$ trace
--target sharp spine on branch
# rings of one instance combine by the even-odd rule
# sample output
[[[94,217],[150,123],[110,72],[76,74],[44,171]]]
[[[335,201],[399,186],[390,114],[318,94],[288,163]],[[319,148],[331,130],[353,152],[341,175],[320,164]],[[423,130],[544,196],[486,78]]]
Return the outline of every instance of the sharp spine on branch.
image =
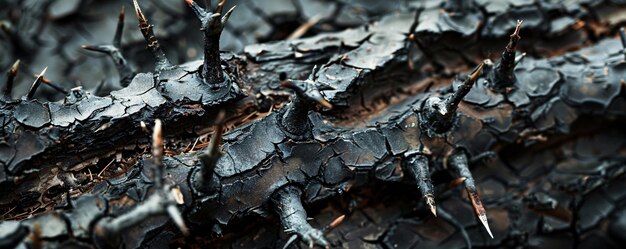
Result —
[[[206,152],[199,155],[198,157],[202,165],[194,175],[192,179],[194,186],[197,190],[206,194],[212,193],[219,185],[219,179],[213,174],[218,161],[222,154],[219,149],[221,143],[223,131],[225,115],[225,111],[221,111],[218,115],[215,122],[216,126],[208,147]]]
[[[121,41],[123,32],[125,15],[125,8],[126,7],[122,6],[118,15],[118,21],[115,34],[113,40],[112,45],[119,49],[120,47],[121,49]]]
[[[424,103],[420,114],[423,124],[436,133],[443,133],[448,131],[452,127],[458,106],[463,98],[468,94],[478,77],[479,77],[484,66],[484,62],[474,69],[474,70],[452,95],[445,99],[437,96],[428,98]]]
[[[315,244],[328,248],[329,244],[321,231],[312,227],[307,221],[307,215],[301,202],[302,191],[297,187],[293,185],[287,185],[274,192],[271,197],[271,202],[273,205],[275,210],[279,215],[281,222],[287,233],[294,233],[294,234],[285,245],[284,248],[288,248],[291,244],[295,242],[298,236],[299,238],[311,247]]]
[[[312,127],[308,116],[308,112],[317,105],[321,106],[328,109],[332,109],[332,104],[326,100],[320,91],[334,89],[330,86],[326,85],[319,85],[315,83],[314,78],[318,67],[315,67],[307,80],[286,80],[281,82],[281,86],[288,88],[294,91],[295,95],[287,106],[280,111],[279,124],[281,128],[290,138],[298,140],[308,138],[311,132]]]
[[[80,46],[84,49],[109,55],[113,61],[120,77],[120,83],[123,88],[129,85],[132,79],[136,74],[131,68],[124,57],[121,52],[121,42],[123,31],[125,15],[125,9],[122,5],[118,18],[118,22],[115,34],[111,45],[95,45],[97,46],[86,45]]]
[[[234,10],[236,6],[234,6],[223,15],[221,13],[224,7],[226,0],[221,0],[213,12],[210,12],[210,1],[207,1],[207,6],[204,8],[200,7],[197,3],[192,0],[184,0],[189,5],[200,21],[202,26],[201,29],[204,33],[204,61],[202,69],[202,76],[205,82],[215,88],[220,87],[225,80],[224,73],[221,66],[220,49],[220,39],[224,26]]]
[[[435,202],[434,195],[434,189],[430,177],[429,164],[428,160],[425,156],[421,155],[414,155],[416,156],[411,156],[406,165],[405,164],[405,169],[408,175],[415,181],[420,192],[424,198],[432,214],[436,217],[437,215]]]
[[[42,71],[36,78],[26,96],[26,97],[27,100],[31,100],[34,96],[38,88],[43,80],[45,74],[48,68],[49,67],[47,67],[42,70]]]
[[[491,88],[496,91],[500,92],[504,92],[507,88],[511,87],[515,84],[516,78],[515,80],[514,69],[518,61],[516,57],[516,48],[519,41],[521,37],[519,35],[521,26],[524,21],[518,20],[515,30],[512,35],[511,33],[510,39],[502,54],[501,60],[497,63],[491,72],[490,77]]]
[[[70,92],[61,87],[53,83],[47,79],[46,80],[45,75],[42,79],[42,82],[46,84],[48,86],[52,88],[58,92],[64,94],[66,97],[69,93]]]
[[[153,128],[152,143],[152,165],[154,172],[152,180],[155,184],[156,191],[149,196],[142,202],[129,211],[121,215],[114,218],[106,218],[99,221],[95,228],[96,234],[104,239],[104,242],[109,244],[109,246],[117,247],[115,244],[119,242],[114,239],[119,238],[120,234],[132,227],[153,216],[162,215],[168,215],[184,235],[189,235],[189,228],[185,225],[183,217],[177,207],[176,196],[172,190],[176,189],[169,185],[164,184],[162,158],[163,160],[163,132],[161,120],[157,119]]]
[[[3,95],[6,100],[10,100],[12,97],[11,95],[12,93],[14,82],[18,72],[20,63],[19,59],[15,61],[15,62],[11,67],[7,73],[7,82],[4,90]]]
[[[133,0],[133,4],[137,18],[139,22],[139,27],[141,32],[145,39],[148,44],[147,47],[148,49],[156,59],[156,64],[155,66],[157,71],[160,71],[164,69],[172,66],[165,54],[161,48],[157,38],[154,34],[153,25],[149,23],[147,19],[143,13],[137,1],[138,0]]]
[[[465,152],[461,150],[457,150],[450,156],[449,161],[450,167],[455,170],[461,177],[465,178],[464,183],[467,192],[477,217],[488,233],[493,240],[493,235],[491,231],[489,226],[485,208],[482,203],[479,195],[472,175],[469,169],[468,160]]]
[[[161,120],[157,119],[156,118],[153,130],[152,139],[152,144],[151,148],[153,164],[154,181],[157,188],[160,188],[163,184],[163,172],[164,170],[162,166],[163,150],[163,131],[162,124]]]

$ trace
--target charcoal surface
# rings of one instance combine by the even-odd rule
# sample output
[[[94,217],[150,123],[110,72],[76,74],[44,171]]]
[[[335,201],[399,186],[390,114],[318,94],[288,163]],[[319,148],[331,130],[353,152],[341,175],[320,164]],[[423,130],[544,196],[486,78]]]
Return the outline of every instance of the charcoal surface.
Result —
[[[207,7],[205,2],[181,1],[17,1],[8,0],[0,14],[0,69],[7,71],[19,64],[17,73],[1,80],[14,83],[0,101],[0,248],[305,248],[310,246],[346,248],[617,248],[626,241],[626,193],[625,189],[626,137],[622,128],[626,120],[626,34],[620,32],[626,9],[623,1],[430,1],[426,2],[303,0],[230,1]],[[80,47],[111,44],[119,53],[112,58]],[[496,76],[506,59],[513,66],[506,85]],[[123,31],[120,44],[110,43],[116,28]],[[518,32],[521,38],[507,56],[511,43]],[[214,59],[205,61],[206,49],[214,50]]]

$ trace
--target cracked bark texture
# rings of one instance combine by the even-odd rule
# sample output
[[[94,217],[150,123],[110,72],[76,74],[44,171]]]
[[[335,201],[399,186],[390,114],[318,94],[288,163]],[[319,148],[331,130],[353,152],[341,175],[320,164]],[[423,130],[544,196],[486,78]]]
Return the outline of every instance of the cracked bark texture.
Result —
[[[351,21],[344,14],[323,20],[330,30],[350,29],[293,40],[247,45],[241,54],[221,53],[225,69],[238,77],[238,84],[249,97],[227,103],[229,116],[236,119],[260,108],[260,99],[269,97],[279,106],[287,101],[278,85],[280,72],[292,79],[307,79],[313,65],[321,65],[312,80],[335,88],[321,92],[335,108],[321,113],[309,112],[313,137],[301,142],[289,138],[280,127],[279,110],[227,132],[215,172],[220,184],[213,194],[199,193],[190,183],[200,163],[195,153],[165,156],[166,181],[180,188],[185,203],[180,207],[193,235],[184,238],[167,218],[154,215],[120,236],[119,244],[129,248],[144,246],[192,245],[218,247],[280,247],[288,241],[272,211],[271,194],[290,184],[301,188],[303,205],[315,219],[310,223],[320,230],[341,214],[347,214],[347,219],[324,235],[332,247],[364,248],[465,247],[467,238],[474,247],[581,247],[603,245],[614,248],[623,241],[624,217],[623,173],[625,137],[619,126],[624,123],[625,105],[623,79],[626,74],[622,44],[612,37],[620,24],[620,2],[578,2],[574,4],[476,2],[460,16],[440,11],[441,1],[426,4],[318,3],[314,1],[288,1],[266,6],[244,5],[273,30],[289,30],[280,25],[280,17],[302,19],[318,9],[341,14],[344,8],[365,8]],[[47,247],[103,246],[93,228],[97,222],[125,214],[155,191],[140,152],[149,142],[140,120],[151,126],[153,119],[163,119],[169,139],[199,135],[210,126],[224,102],[207,99],[197,73],[203,62],[199,59],[157,72],[136,74],[129,86],[99,97],[77,88],[61,101],[28,100],[2,101],[3,134],[2,157],[3,210],[13,214],[40,208],[45,197],[56,204],[29,218],[2,222],[2,245],[32,246],[40,241]],[[535,56],[523,59],[515,68],[516,83],[514,90],[502,94],[489,91],[489,65],[462,103],[451,132],[441,136],[429,136],[418,115],[426,97],[446,96],[459,87],[462,79],[450,79],[503,47],[516,19],[525,19],[520,49]],[[491,241],[471,214],[471,204],[458,189],[445,185],[454,175],[445,168],[446,156],[460,147],[472,158],[493,150],[495,158],[472,163],[472,172],[485,202],[496,239]],[[401,164],[416,152],[429,158],[440,219],[430,218],[412,182],[405,178]],[[97,161],[119,154],[123,148],[136,153],[123,169],[107,178],[89,182],[84,170],[103,168]],[[399,99],[376,108],[376,102],[393,94]],[[249,220],[264,223],[269,219],[270,226],[246,225]],[[183,28],[164,37],[186,34]],[[359,15],[373,22],[364,25]],[[226,31],[246,28],[246,23]],[[141,57],[127,56],[140,64]],[[569,54],[563,51],[585,47]],[[607,28],[597,28],[597,24],[609,24]],[[230,20],[238,19],[236,10]]]

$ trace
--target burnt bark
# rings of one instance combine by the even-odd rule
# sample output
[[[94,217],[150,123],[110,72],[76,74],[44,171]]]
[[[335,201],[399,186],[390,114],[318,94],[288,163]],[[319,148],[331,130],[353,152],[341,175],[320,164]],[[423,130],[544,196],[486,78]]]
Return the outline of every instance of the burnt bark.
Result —
[[[626,98],[623,84],[626,73],[622,44],[612,36],[620,21],[612,20],[610,31],[597,31],[593,24],[605,21],[595,12],[613,3],[583,3],[585,14],[557,4],[509,6],[503,9],[475,4],[468,6],[399,4],[398,11],[379,10],[370,12],[372,23],[346,30],[297,39],[249,45],[238,55],[222,51],[220,65],[211,64],[211,69],[223,69],[230,85],[218,92],[204,81],[207,63],[202,60],[158,68],[157,72],[136,74],[128,86],[100,98],[76,87],[60,102],[23,99],[3,99],[0,114],[3,125],[0,153],[2,195],[0,204],[5,215],[18,221],[3,221],[2,245],[65,247],[71,244],[104,247],[127,247],[177,245],[278,247],[300,241],[324,246],[358,248],[367,246],[410,247],[425,243],[441,246],[584,246],[602,240],[609,248],[625,240],[619,230],[624,227],[623,167],[626,160],[624,134],[618,128],[625,122]],[[507,89],[492,90],[494,70],[501,68],[488,61],[469,90],[465,74],[495,50],[501,51],[514,27],[504,20],[525,19],[519,50],[532,54],[514,65]],[[182,145],[210,132],[220,110],[225,110],[229,126],[218,160],[198,160],[208,150],[187,150]],[[155,184],[153,159],[142,155],[150,142],[147,132],[157,118],[163,121],[168,149],[163,161],[164,184]],[[446,129],[433,129],[423,114],[432,111],[426,101],[431,98],[456,99],[445,120]],[[305,79],[325,103],[298,92],[291,97],[280,84],[282,74],[295,81]],[[478,219],[467,219],[475,212],[482,220],[485,209],[495,240],[489,240]],[[462,176],[470,197],[464,199],[457,188],[447,185]],[[182,236],[179,218],[167,219],[178,211],[193,236]],[[122,156],[113,168],[96,162]],[[124,224],[122,229],[108,229],[106,224]],[[440,219],[428,218],[424,210],[437,214]],[[214,170],[212,175],[199,171],[203,166]],[[419,157],[419,172],[410,168]],[[305,219],[307,214],[317,217],[311,224]],[[286,210],[297,210],[298,216],[290,217]],[[105,174],[94,180],[92,170]],[[255,224],[268,222],[272,224],[264,229]],[[324,20],[338,28],[338,20]],[[19,215],[24,212],[36,214],[28,218]],[[563,51],[588,45],[572,53]],[[268,99],[276,109],[264,107]],[[601,223],[608,224],[608,229],[598,229]],[[215,57],[215,47],[206,54]],[[443,231],[434,235],[426,230]],[[546,52],[551,46],[560,48]],[[235,231],[247,227],[242,234]]]

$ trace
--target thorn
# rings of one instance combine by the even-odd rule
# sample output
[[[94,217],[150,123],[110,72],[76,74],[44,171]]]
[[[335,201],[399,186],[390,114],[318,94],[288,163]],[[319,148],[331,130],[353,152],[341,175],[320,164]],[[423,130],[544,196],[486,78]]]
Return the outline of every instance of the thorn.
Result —
[[[296,85],[293,81],[289,80],[287,80],[280,82],[280,84],[283,87],[285,87],[293,90],[297,92],[297,93],[304,94],[304,90]]]
[[[463,183],[467,178],[465,177],[461,177],[457,178],[453,180],[449,183],[449,187],[452,188],[457,186]]]
[[[31,100],[33,97],[42,81],[45,74],[48,68],[49,67],[47,67],[43,69],[43,70],[37,77],[33,83],[30,89],[27,94],[26,98],[27,100]]]
[[[59,92],[65,95],[65,96],[69,95],[69,92],[61,87],[54,84],[44,76],[42,79],[42,82],[49,86],[58,92]],[[38,77],[38,75],[35,75],[35,77]]]
[[[220,47],[220,38],[225,24],[228,20],[236,7],[234,6],[224,15],[221,14],[225,4],[226,0],[221,0],[213,12],[209,11],[210,7],[210,3],[207,4],[204,9],[192,0],[184,0],[191,8],[201,22],[201,29],[204,33],[204,61],[201,73],[204,81],[208,84],[215,88],[218,88],[228,84],[222,84],[225,80],[224,73],[221,66]]]
[[[138,3],[137,0],[133,0],[133,4],[135,11],[137,17],[140,23],[140,25],[148,25],[147,20],[144,15],[140,8]]]
[[[427,206],[428,205],[431,212],[435,217],[437,217],[437,213],[436,208],[434,196],[431,194],[429,194],[424,197],[426,201]]]
[[[118,21],[116,31],[113,40],[113,46],[120,48],[121,46],[121,40],[123,32],[125,15],[125,9],[124,5],[122,5],[118,17]]]
[[[163,155],[163,140],[162,123],[160,119],[156,119],[155,124],[153,129],[152,140],[152,145],[151,150],[152,154],[152,158],[154,165],[154,181],[157,188],[161,188],[163,181],[162,163]]]
[[[332,104],[325,99],[322,98],[317,101],[324,107],[328,109],[332,109],[333,108]]]
[[[304,23],[301,25],[286,38],[286,40],[294,40],[299,38],[306,34],[307,32],[321,20],[323,16],[320,14],[316,14],[316,15],[312,17]]]
[[[469,92],[480,74],[484,66],[484,62],[480,62],[482,63],[476,68],[474,70],[462,84],[459,88],[448,100],[446,104],[447,115],[451,115],[454,114],[459,104],[462,100]]]
[[[478,194],[477,191],[473,190],[469,188],[466,188],[467,191],[472,203],[475,212],[478,218],[481,222],[484,227],[487,231],[489,235],[492,239],[494,238],[489,226],[488,221],[486,214],[486,212]]]
[[[107,218],[103,219],[97,224],[95,229],[97,234],[101,236],[113,235],[118,236],[122,233],[128,231],[127,229],[136,225],[155,215],[168,215],[185,236],[189,234],[189,229],[185,224],[182,216],[176,205],[177,196],[173,195],[174,191],[168,191],[168,186],[158,187],[155,192],[151,194],[143,201],[134,206],[132,209],[113,218]]]
[[[81,48],[87,50],[97,52],[108,54],[111,52],[104,47],[102,46],[101,46],[81,45]]]
[[[171,187],[170,193],[175,201],[176,204],[181,205],[185,203],[184,200],[184,196],[181,191],[180,189],[181,188],[177,186],[172,188]]]
[[[281,81],[280,85],[287,88],[291,89],[295,92],[298,97],[310,100],[317,103],[326,108],[331,109],[333,108],[332,104],[329,102],[322,96],[314,82],[312,80],[302,81],[298,81],[299,83],[304,84],[309,84],[306,86],[301,86],[293,81],[291,80]],[[324,86],[322,87],[325,91]],[[330,87],[329,85],[325,87]]]
[[[171,64],[165,55],[160,46],[158,40],[154,34],[153,29],[153,25],[149,24],[145,16],[141,10],[137,0],[133,0],[133,4],[135,11],[139,24],[140,30],[145,39],[148,44],[147,48],[156,59],[156,69],[159,71],[163,69],[171,66]]]
[[[110,128],[111,124],[110,126],[110,123],[105,123],[95,130],[96,133],[102,131],[106,130],[106,129]]]
[[[475,81],[477,79],[481,72],[484,66],[484,62],[480,62],[482,63],[475,69],[473,71],[469,76],[468,81]]]
[[[325,99],[311,80],[299,81],[286,80],[279,83],[284,87],[291,89],[295,92],[295,96],[291,100],[289,104],[283,109],[279,119],[279,126],[291,139],[298,140],[308,139],[310,137],[312,124],[308,118],[309,111],[314,108],[317,104],[329,109],[332,108],[332,104]]]
[[[295,95],[281,113],[278,123],[280,127],[290,139],[299,140],[308,139],[311,134],[311,123],[308,117],[308,113],[318,105],[331,110],[333,107],[331,103],[327,101],[321,91],[325,89],[329,89],[329,86],[319,84],[314,81],[314,77],[317,67],[314,67],[312,72],[306,80],[285,80],[286,74],[280,74],[279,77],[281,86],[288,88],[294,91]]]
[[[160,119],[156,119],[153,131],[152,138],[153,139],[152,146],[152,157],[158,160],[161,160],[163,156],[163,148],[162,127],[162,123]]]
[[[481,201],[475,186],[474,180],[471,173],[469,169],[468,160],[465,152],[461,150],[457,150],[449,157],[448,161],[451,167],[451,168],[455,169],[460,176],[466,178],[464,182],[466,190],[471,201],[475,212],[478,218],[489,234],[493,240],[493,235],[488,224],[488,222],[485,209]]]
[[[19,58],[18,60],[16,60],[14,64],[11,67],[9,71],[9,74],[15,76],[17,74],[21,60],[20,62]]]
[[[3,94],[6,99],[11,99],[11,94],[13,89],[14,81],[17,75],[19,69],[20,61],[19,59],[15,61],[15,62],[11,67],[7,73],[7,83],[5,87],[4,92]]]
[[[293,234],[288,240],[283,247],[283,249],[287,249],[288,248],[297,241],[298,237],[298,235],[297,234]]]
[[[336,87],[329,85],[323,84],[319,84],[317,88],[319,91],[336,90]]]
[[[193,178],[193,184],[199,191],[208,193],[214,190],[214,182],[213,175],[218,161],[222,154],[219,150],[220,145],[222,140],[225,114],[224,110],[220,110],[215,120],[215,129],[208,146],[207,151],[198,155],[198,159],[199,159],[202,165],[199,170],[199,175]]]
[[[103,53],[109,55],[113,61],[120,77],[120,83],[122,87],[128,86],[135,75],[135,73],[128,64],[121,52],[121,41],[123,32],[125,15],[125,8],[126,7],[122,6],[119,13],[117,27],[112,43],[112,45],[97,45],[99,46],[82,45],[81,48],[91,51]],[[143,18],[143,14],[139,8],[139,13]],[[142,27],[141,24],[141,19],[140,22],[140,27]],[[135,5],[136,1],[133,2]]]
[[[518,43],[521,38],[519,35],[523,21],[518,19],[515,31],[510,35],[510,39],[503,52],[500,61],[496,65],[490,76],[491,86],[495,91],[501,92],[508,87],[513,86],[515,82],[514,69],[519,61],[515,56],[516,52],[516,48]]]
[[[414,46],[418,46],[417,43],[414,33],[412,33],[408,36],[408,40],[407,49],[409,54],[408,55],[407,64],[410,71],[414,71],[415,69],[415,63],[413,59],[412,60],[413,56],[415,50],[411,48],[412,44]]]
[[[225,111],[221,110],[220,111],[215,120],[216,127],[215,128],[214,134],[210,142],[208,151],[210,156],[214,157],[219,156],[219,147],[221,143],[222,139],[224,124],[225,115]]]
[[[335,228],[339,225],[345,220],[346,216],[347,215],[343,214],[333,220],[328,226],[326,230],[330,230]]]
[[[306,235],[317,231],[306,221],[307,215],[301,202],[302,194],[302,190],[298,187],[294,185],[287,185],[273,192],[270,198],[270,200],[274,207],[274,211],[279,215],[282,226],[288,229],[295,229],[298,236],[302,236],[303,240],[310,242],[316,239],[312,236],[308,236]]]
[[[179,229],[183,234],[184,236],[188,236],[189,234],[189,230],[187,226],[186,226],[183,218],[180,212],[176,206],[174,205],[168,205],[166,209],[166,210],[168,214]]]
[[[517,65],[520,61],[521,63],[521,60],[525,58],[527,54],[528,53],[524,52],[523,53],[516,57],[515,60],[515,65]]]
[[[198,18],[201,22],[206,16],[206,10],[201,7],[196,3],[192,0],[185,0],[186,4],[191,8],[194,13]],[[208,6],[204,6],[208,9],[210,5],[206,5]]]
[[[221,155],[219,151],[219,147],[221,143],[223,134],[224,121],[225,117],[225,111],[220,110],[215,120],[215,126],[214,133],[212,137],[208,146],[207,153],[200,154],[204,167],[210,167],[208,164],[214,165],[216,161]],[[206,156],[205,155],[215,161],[211,163],[207,163],[207,161],[203,160],[202,156]]]
[[[430,178],[429,161],[425,156],[421,155],[417,155],[410,157],[405,166],[405,171],[407,175],[414,179],[419,190],[421,195],[425,198],[426,203],[429,207],[434,216],[437,217],[436,210],[433,187],[432,182]]]
[[[33,226],[33,230],[30,236],[29,237],[31,241],[31,245],[30,245],[32,249],[42,249],[43,247],[42,233],[41,224],[37,222]]]
[[[140,126],[142,130],[143,131],[147,133],[149,133],[150,132],[148,128],[147,127],[146,123],[144,121],[140,121]]]
[[[229,19],[233,12],[237,6],[238,5],[235,5],[229,9],[226,14],[222,17],[221,21],[223,25],[225,25]]]
[[[510,39],[508,45],[507,43],[506,50],[509,52],[515,52],[517,44],[521,38],[519,34],[521,29],[521,26],[523,22],[523,20],[517,20],[517,24],[515,29],[513,33],[510,35]]]
[[[217,13],[221,13],[223,9],[226,2],[226,0],[221,0],[218,4],[214,12]]]

